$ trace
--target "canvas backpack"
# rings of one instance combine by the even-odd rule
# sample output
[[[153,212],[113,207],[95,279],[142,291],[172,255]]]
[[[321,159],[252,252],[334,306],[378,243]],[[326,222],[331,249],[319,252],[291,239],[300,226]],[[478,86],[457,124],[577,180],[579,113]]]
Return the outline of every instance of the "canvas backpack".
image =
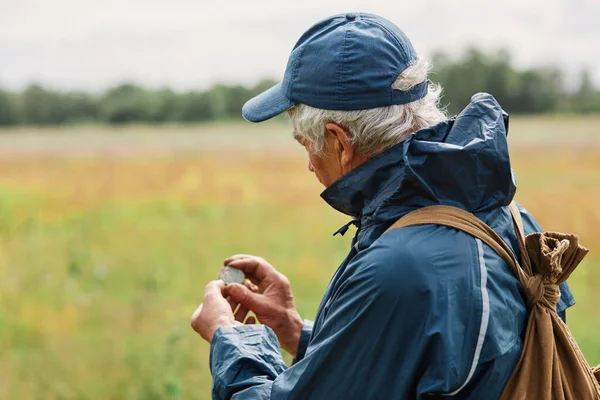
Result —
[[[576,235],[551,232],[533,233],[525,237],[520,213],[515,203],[509,206],[512,215],[521,255],[521,264],[516,258],[511,249],[496,232],[474,215],[459,208],[439,205],[421,208],[407,214],[394,223],[388,230],[416,225],[431,224],[442,225],[463,231],[481,240],[493,249],[509,266],[522,285],[525,301],[529,314],[521,355],[500,397],[501,400],[542,399],[568,400],[600,400],[600,365],[591,369],[566,325],[556,312],[556,305],[560,298],[559,285],[566,280],[589,251],[581,246]]]

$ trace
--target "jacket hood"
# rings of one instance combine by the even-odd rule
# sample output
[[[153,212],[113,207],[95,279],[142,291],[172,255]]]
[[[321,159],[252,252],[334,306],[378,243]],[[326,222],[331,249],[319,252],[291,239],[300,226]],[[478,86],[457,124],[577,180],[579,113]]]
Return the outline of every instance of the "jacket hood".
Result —
[[[481,213],[509,204],[514,196],[516,187],[510,164],[507,141],[508,116],[492,96],[484,92],[474,95],[467,107],[456,117],[413,133],[403,142],[379,154],[334,182],[321,195],[325,201],[337,210],[360,220],[361,230],[366,230],[357,240],[367,246],[392,223],[406,213],[420,207],[439,204],[458,207],[473,213]]]

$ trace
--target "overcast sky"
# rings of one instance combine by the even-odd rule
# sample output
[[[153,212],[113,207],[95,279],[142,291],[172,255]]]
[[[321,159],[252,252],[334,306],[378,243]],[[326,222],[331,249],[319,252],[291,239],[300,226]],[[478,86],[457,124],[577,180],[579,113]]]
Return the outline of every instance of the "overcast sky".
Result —
[[[154,86],[166,85],[180,89],[205,87],[216,81],[252,83],[263,77],[279,78],[283,73],[288,55],[299,36],[316,21],[332,14],[354,11],[373,12],[384,16],[396,23],[412,40],[418,52],[427,55],[440,48],[452,54],[472,44],[484,49],[509,48],[520,66],[556,64],[573,76],[585,66],[600,84],[600,0],[372,0],[368,1],[346,0],[213,0],[0,0],[0,85],[18,89],[34,81],[62,88],[100,90],[118,82],[133,81]]]

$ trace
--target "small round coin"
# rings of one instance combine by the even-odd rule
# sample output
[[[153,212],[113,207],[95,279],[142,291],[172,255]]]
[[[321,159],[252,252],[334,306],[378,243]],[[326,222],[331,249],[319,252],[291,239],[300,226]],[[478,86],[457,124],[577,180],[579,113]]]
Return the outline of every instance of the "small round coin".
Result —
[[[238,269],[226,266],[220,270],[218,274],[218,278],[224,281],[226,285],[228,284],[237,283],[241,284],[245,281],[245,276],[244,272]]]

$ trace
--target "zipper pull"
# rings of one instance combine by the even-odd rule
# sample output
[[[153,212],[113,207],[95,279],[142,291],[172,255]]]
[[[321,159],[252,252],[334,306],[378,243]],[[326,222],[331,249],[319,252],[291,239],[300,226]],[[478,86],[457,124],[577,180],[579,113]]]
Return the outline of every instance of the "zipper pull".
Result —
[[[348,230],[350,226],[350,225],[354,225],[357,227],[359,227],[359,221],[358,219],[354,219],[349,222],[341,227],[335,232],[334,231],[333,236],[337,236],[335,235],[339,234],[343,237]]]

